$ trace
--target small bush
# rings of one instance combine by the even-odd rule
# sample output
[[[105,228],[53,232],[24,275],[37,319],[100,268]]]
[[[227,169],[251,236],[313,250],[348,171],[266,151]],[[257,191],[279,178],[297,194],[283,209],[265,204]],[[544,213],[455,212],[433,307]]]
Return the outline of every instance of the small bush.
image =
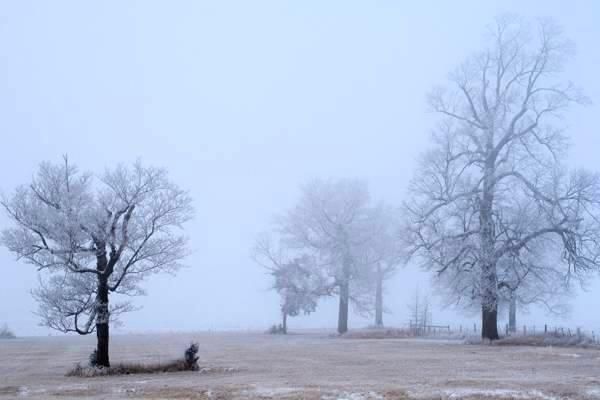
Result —
[[[199,358],[197,354],[199,350],[199,347],[197,343],[191,343],[189,347],[186,350],[184,354],[184,361],[186,369],[192,371],[196,371],[199,369],[198,362]]]
[[[90,354],[89,359],[89,366],[92,367],[97,367],[97,349],[93,349],[95,350]]]
[[[14,339],[17,337],[16,336],[13,331],[10,330],[6,324],[5,324],[1,327],[0,328],[0,339]]]

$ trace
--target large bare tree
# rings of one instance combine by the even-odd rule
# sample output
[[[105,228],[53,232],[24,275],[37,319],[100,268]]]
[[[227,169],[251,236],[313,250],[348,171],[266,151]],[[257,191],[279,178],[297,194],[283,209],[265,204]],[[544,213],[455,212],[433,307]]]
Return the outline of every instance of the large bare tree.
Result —
[[[457,297],[467,297],[480,303],[482,318],[482,338],[498,339],[497,320],[499,290],[509,283],[502,280],[506,276],[501,269],[510,263],[500,263],[505,258],[524,259],[534,249],[556,249],[554,262],[563,264],[563,274],[571,276],[597,269],[600,261],[600,240],[598,219],[599,181],[597,175],[583,171],[567,172],[563,162],[566,146],[560,119],[569,105],[587,101],[576,88],[562,78],[563,64],[570,51],[570,46],[552,21],[542,20],[531,23],[515,17],[498,18],[487,36],[489,46],[469,59],[452,74],[447,87],[434,90],[430,97],[431,106],[440,116],[439,125],[433,136],[434,147],[425,154],[410,188],[411,198],[407,203],[407,243],[426,268],[436,271]],[[535,280],[535,275],[522,272],[517,275]],[[512,265],[524,269],[532,264],[524,262]]]
[[[109,305],[109,293],[136,295],[143,293],[140,284],[144,278],[155,273],[176,271],[187,252],[187,239],[179,230],[192,216],[191,200],[188,194],[170,181],[165,170],[135,164],[131,167],[119,166],[106,172],[99,178],[81,172],[65,158],[63,164],[42,163],[36,176],[30,184],[18,187],[13,195],[3,199],[2,204],[15,226],[2,231],[2,243],[19,258],[47,273],[35,295],[40,304],[39,312],[46,326],[65,332],[75,332],[83,335],[97,332],[96,362],[100,366],[109,367],[109,322],[120,313],[132,309],[128,302]]]

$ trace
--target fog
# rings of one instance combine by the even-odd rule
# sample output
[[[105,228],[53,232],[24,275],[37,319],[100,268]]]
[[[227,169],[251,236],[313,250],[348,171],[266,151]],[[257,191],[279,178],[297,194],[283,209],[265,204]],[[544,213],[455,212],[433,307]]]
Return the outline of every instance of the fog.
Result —
[[[193,250],[178,275],[156,275],[146,283],[147,295],[134,300],[141,309],[125,316],[121,332],[244,329],[264,329],[279,320],[279,300],[268,274],[251,260],[250,251],[257,235],[268,228],[274,216],[292,206],[299,196],[299,186],[313,178],[360,178],[368,181],[373,198],[399,206],[420,154],[426,149],[435,117],[426,107],[426,94],[471,53],[479,48],[485,27],[502,12],[554,17],[578,48],[565,73],[596,103],[570,109],[566,123],[572,143],[568,163],[600,171],[596,156],[600,143],[596,118],[600,113],[599,44],[600,5],[592,0],[568,3],[562,1],[440,2],[262,2],[111,2],[106,3],[1,1],[0,8],[0,190],[5,193],[30,180],[42,160],[59,162],[64,153],[82,169],[100,173],[108,166],[140,159],[145,163],[167,168],[173,181],[191,192],[196,212],[194,220],[185,227]],[[37,285],[37,271],[2,248],[0,252],[0,322],[5,322],[20,335],[45,335],[51,331],[39,326],[30,292]],[[431,293],[429,275],[408,264],[386,283],[386,325],[408,323],[408,304],[416,289]],[[571,316],[559,320],[540,312],[519,315],[519,324],[555,324],[600,329],[600,318],[588,310],[600,302],[600,279],[593,280],[573,299]],[[337,304],[325,300],[314,315],[290,319],[290,328],[335,328]],[[443,308],[436,297],[435,324],[471,324],[479,318]],[[353,314],[350,327],[366,326],[371,320]],[[0,227],[10,223],[2,213]]]

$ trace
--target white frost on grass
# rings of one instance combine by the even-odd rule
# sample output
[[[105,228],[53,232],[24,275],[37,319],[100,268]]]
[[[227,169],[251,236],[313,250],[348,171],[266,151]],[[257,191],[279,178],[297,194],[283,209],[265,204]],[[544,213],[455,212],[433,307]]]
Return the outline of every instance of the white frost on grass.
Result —
[[[26,386],[21,386],[20,388],[19,386],[17,393],[19,397],[28,397],[31,395],[39,395],[46,392],[46,390],[44,389],[31,389]]]
[[[541,399],[544,400],[559,400],[559,398],[554,396],[548,395],[538,390],[523,391],[504,389],[487,389],[461,388],[463,389],[446,390],[443,392],[447,397],[449,399],[460,399],[466,397],[478,396],[479,397],[502,398],[525,400]]]
[[[580,354],[572,353],[558,353],[558,355],[565,357],[578,358],[582,356]]]
[[[302,392],[302,389],[298,388],[288,387],[274,388],[270,388],[255,386],[255,388],[251,391],[253,395],[254,394],[265,397],[271,397],[293,393],[298,392]]]
[[[587,395],[593,398],[597,398],[600,399],[600,387],[596,387],[598,388],[593,388],[586,391]]]
[[[367,392],[363,393],[357,392],[340,392],[330,395],[323,395],[321,400],[383,400],[384,398],[383,396],[375,392]]]
[[[384,400],[384,396],[375,392],[370,391],[368,392],[357,392],[335,391],[329,391],[321,394],[321,400]],[[306,390],[302,388],[288,387],[272,388],[256,386],[254,388],[246,393],[263,398],[271,398],[275,399],[285,395],[298,393],[299,394],[305,394]]]

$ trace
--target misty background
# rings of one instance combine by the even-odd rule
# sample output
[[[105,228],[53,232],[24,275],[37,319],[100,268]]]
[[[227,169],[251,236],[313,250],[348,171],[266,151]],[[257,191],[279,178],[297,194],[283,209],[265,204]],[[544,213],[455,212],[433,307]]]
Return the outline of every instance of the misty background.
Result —
[[[0,192],[9,194],[17,185],[29,182],[41,161],[59,162],[64,153],[83,170],[99,173],[106,167],[140,158],[145,164],[168,168],[172,180],[192,194],[197,216],[187,227],[193,253],[177,276],[153,276],[145,286],[148,295],[133,300],[142,309],[124,316],[122,332],[221,329],[264,329],[279,320],[279,296],[270,289],[271,277],[249,257],[256,235],[269,228],[274,216],[292,206],[300,195],[299,186],[312,178],[360,178],[368,181],[373,198],[400,205],[420,153],[427,148],[435,117],[426,107],[426,94],[470,54],[480,48],[485,27],[498,15],[509,11],[528,17],[554,17],[577,47],[576,55],[564,72],[596,103],[571,109],[565,122],[571,140],[570,167],[582,166],[598,172],[600,81],[597,74],[600,63],[600,3],[593,1],[559,1],[447,2],[343,1],[308,1],[128,2],[0,1]],[[29,292],[38,284],[35,267],[18,262],[5,248],[0,248],[0,319],[21,335],[45,335],[51,331],[37,325],[36,306]],[[408,323],[408,306],[418,286],[421,294],[429,293],[429,275],[408,264],[386,283],[387,326]],[[518,315],[518,324],[555,324],[600,330],[600,316],[589,310],[600,303],[600,281],[597,277],[572,301],[573,311],[567,319],[557,319],[538,312]],[[324,300],[314,315],[290,319],[290,329],[335,327],[337,302]],[[433,324],[477,323],[479,317],[440,307],[440,299],[434,297]],[[350,329],[368,325],[372,320],[352,315]],[[0,213],[0,228],[10,222]]]

